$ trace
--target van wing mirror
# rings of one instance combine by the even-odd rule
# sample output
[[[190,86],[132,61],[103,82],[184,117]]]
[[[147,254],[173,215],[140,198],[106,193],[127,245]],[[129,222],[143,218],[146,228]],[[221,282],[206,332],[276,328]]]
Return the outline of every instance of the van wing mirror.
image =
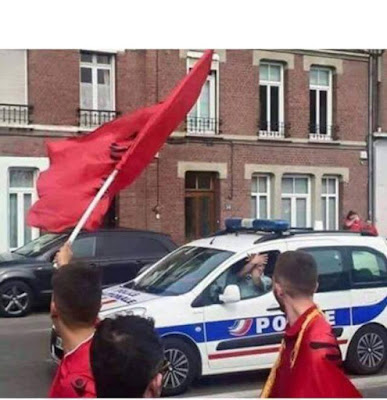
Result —
[[[232,284],[231,285],[227,285],[223,292],[224,293],[219,295],[219,300],[225,304],[237,302],[241,300],[241,296],[240,289],[238,285]]]

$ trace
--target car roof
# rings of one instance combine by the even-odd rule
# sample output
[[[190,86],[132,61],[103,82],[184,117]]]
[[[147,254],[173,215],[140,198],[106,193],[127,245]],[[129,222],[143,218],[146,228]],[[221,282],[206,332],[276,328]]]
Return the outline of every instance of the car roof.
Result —
[[[96,234],[110,232],[126,232],[143,234],[156,235],[162,236],[167,238],[171,240],[170,235],[162,232],[158,232],[149,230],[145,230],[130,228],[121,227],[117,227],[115,228],[101,228],[94,231],[89,231],[83,230],[79,233],[83,235],[88,234]],[[57,234],[59,235],[67,235],[71,234],[72,230],[73,229],[70,229],[63,232]],[[50,233],[52,232],[48,232],[46,233]]]
[[[385,243],[385,239],[379,236],[362,235],[362,233],[337,231],[334,232],[314,231],[308,232],[287,232],[283,234],[247,232],[224,233],[201,239],[186,244],[192,246],[213,248],[221,250],[232,251],[236,253],[240,253],[248,250],[262,243],[272,241],[281,241],[286,240],[287,242],[300,241],[307,243],[314,242],[316,246],[324,240],[336,241],[343,245],[349,245],[354,244],[358,246],[379,242]]]

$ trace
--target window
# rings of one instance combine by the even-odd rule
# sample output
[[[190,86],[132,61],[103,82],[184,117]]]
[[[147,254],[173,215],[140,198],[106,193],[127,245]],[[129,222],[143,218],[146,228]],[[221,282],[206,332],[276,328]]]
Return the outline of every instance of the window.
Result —
[[[322,210],[323,229],[329,230],[333,230],[338,229],[338,220],[339,200],[338,179],[335,177],[326,177],[322,179],[322,196],[321,200]]]
[[[282,215],[282,219],[289,221],[290,225],[293,227],[309,227],[311,223],[310,187],[310,179],[307,177],[293,177],[285,175],[282,179],[282,197],[281,201]]]
[[[283,79],[283,65],[276,63],[261,63],[259,68],[260,76],[259,88],[260,108],[260,136],[283,136],[284,132],[284,102]]]
[[[245,300],[267,294],[265,292],[260,290],[256,291],[250,288],[254,285],[251,280],[239,277],[239,273],[247,263],[246,257],[235,263],[219,276],[206,288],[201,297],[201,305],[220,304],[219,295],[223,293],[227,285],[235,284],[239,286],[241,293],[241,300]],[[273,250],[262,253],[268,255],[268,261],[264,273],[267,278],[271,278],[273,273],[274,267],[277,259],[280,253],[278,250]],[[269,291],[271,290],[271,286],[269,286]]]
[[[318,279],[319,283],[318,292],[324,292],[340,290],[344,290],[349,288],[349,279],[348,272],[345,268],[342,249],[338,248],[309,248],[299,249],[306,252],[313,256],[316,262],[318,271]]]
[[[257,218],[266,219],[270,218],[270,177],[265,175],[252,176],[251,202],[251,212],[252,218]]]
[[[80,98],[81,114],[80,112],[81,125],[99,125],[116,117],[114,99],[114,56],[110,55],[95,53],[91,53],[81,52],[80,75]]]
[[[212,69],[201,91],[199,98],[187,116],[187,132],[190,133],[213,134],[219,132],[218,105],[218,63],[213,60]],[[187,58],[188,70],[192,68],[196,60],[195,58]]]
[[[27,50],[0,50],[0,124],[23,125],[29,123],[29,111],[27,95]]]
[[[171,295],[179,295],[189,292],[209,274],[235,253],[214,249],[195,247],[182,247],[168,256],[154,268],[147,273],[132,287],[133,289],[166,296]]]
[[[332,128],[332,72],[330,69],[317,67],[312,67],[310,71],[310,133],[312,138],[323,139],[330,139]]]
[[[80,258],[90,257],[94,257],[96,252],[96,237],[80,237],[82,238],[77,238],[74,242],[72,246],[72,250],[74,254],[75,257]]]
[[[352,277],[353,283],[362,283],[383,282],[387,282],[387,275],[386,260],[383,254],[377,252],[367,248],[358,248],[354,249],[351,249],[351,255],[353,266]]]
[[[28,168],[13,168],[9,170],[9,188],[8,192],[9,196],[8,221],[9,223],[9,248],[14,249],[19,247],[38,237],[38,230],[30,227],[26,224],[26,216],[29,209],[36,198],[35,187],[36,169]]]

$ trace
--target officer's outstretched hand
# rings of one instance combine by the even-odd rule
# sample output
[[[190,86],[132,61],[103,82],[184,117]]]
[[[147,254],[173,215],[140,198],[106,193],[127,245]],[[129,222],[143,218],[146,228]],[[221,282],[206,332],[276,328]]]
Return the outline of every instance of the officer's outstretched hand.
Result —
[[[67,241],[60,249],[56,254],[54,260],[59,267],[69,264],[71,260],[73,257],[73,253],[70,245]]]

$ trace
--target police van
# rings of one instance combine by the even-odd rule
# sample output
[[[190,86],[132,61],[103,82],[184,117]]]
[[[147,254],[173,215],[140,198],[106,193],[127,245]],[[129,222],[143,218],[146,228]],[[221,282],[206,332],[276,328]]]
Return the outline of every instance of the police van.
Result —
[[[174,395],[184,392],[195,378],[199,376],[270,368],[275,361],[286,324],[286,320],[272,292],[257,294],[241,291],[235,276],[244,266],[249,255],[263,252],[269,257],[264,274],[271,277],[278,254],[288,250],[302,250],[312,255],[317,263],[319,275],[319,287],[315,300],[332,326],[348,368],[352,372],[360,374],[372,374],[380,370],[386,361],[387,351],[387,247],[385,239],[363,233],[290,229],[285,221],[231,219],[226,221],[226,229],[209,237],[192,242],[171,253],[130,282],[104,290],[100,318],[132,314],[154,318],[157,329],[164,342],[166,358],[170,361],[170,368],[164,379],[164,395]]]

